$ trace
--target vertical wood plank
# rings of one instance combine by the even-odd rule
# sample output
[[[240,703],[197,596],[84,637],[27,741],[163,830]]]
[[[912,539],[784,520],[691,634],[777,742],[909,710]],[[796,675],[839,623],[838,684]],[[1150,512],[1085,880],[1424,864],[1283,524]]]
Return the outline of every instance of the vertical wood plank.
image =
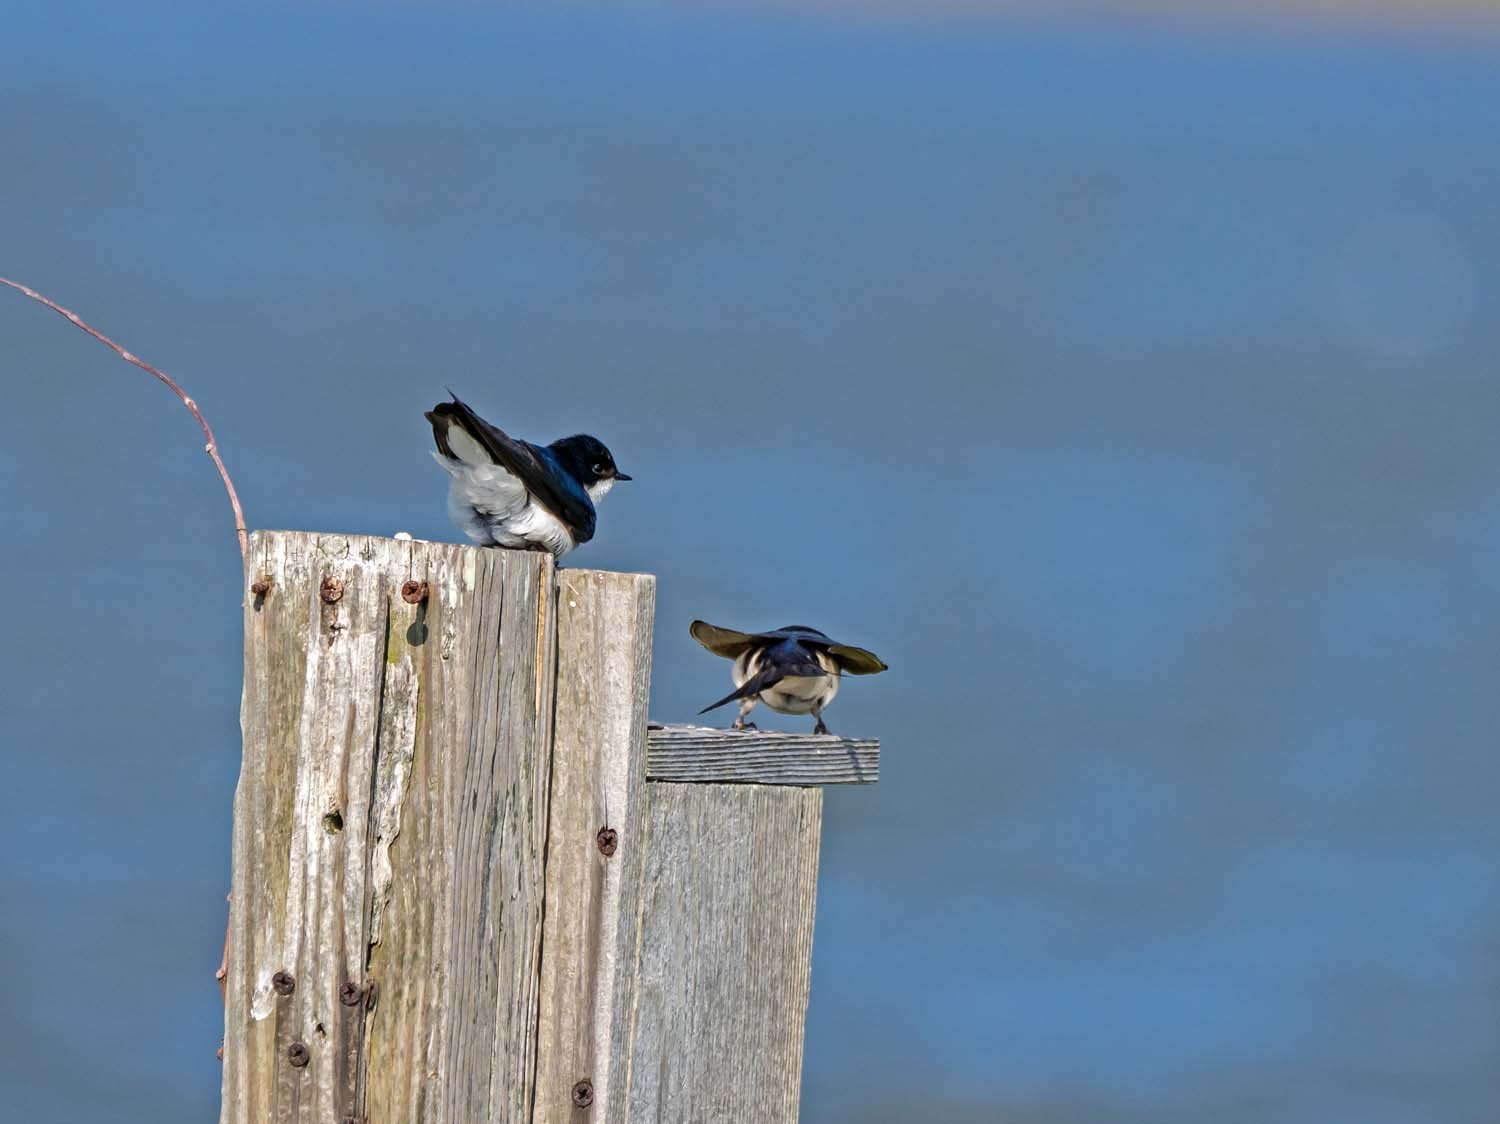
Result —
[[[749,1120],[761,1124],[788,1124],[797,1120],[804,1025],[808,995],[822,801],[819,788],[649,782],[646,786],[646,818],[650,842],[644,869],[637,1008],[630,1049],[628,1120],[666,1124],[714,1124]]]
[[[615,1043],[627,1043],[633,1004],[638,895],[646,841],[642,813],[655,582],[651,576],[566,569],[558,574],[558,670],[542,960],[535,1124],[624,1121],[625,1083],[615,1078]],[[613,831],[614,854],[602,853],[598,835],[605,827]]]
[[[553,567],[548,555],[348,536],[259,532],[252,538],[249,578],[269,577],[270,591],[246,603],[245,755],[234,807],[233,913],[221,1120],[226,1124],[374,1119],[455,1123],[527,1120],[532,1097],[553,685]],[[427,582],[427,600],[408,604],[400,590],[405,581]]]

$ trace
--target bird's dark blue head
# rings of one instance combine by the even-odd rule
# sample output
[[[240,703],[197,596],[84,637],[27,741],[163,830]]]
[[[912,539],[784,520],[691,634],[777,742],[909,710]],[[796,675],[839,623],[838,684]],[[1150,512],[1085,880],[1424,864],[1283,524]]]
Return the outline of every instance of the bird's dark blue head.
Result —
[[[553,442],[549,446],[561,466],[583,485],[588,488],[601,482],[630,481],[631,477],[619,471],[609,450],[597,439],[589,435],[580,434],[563,438]]]

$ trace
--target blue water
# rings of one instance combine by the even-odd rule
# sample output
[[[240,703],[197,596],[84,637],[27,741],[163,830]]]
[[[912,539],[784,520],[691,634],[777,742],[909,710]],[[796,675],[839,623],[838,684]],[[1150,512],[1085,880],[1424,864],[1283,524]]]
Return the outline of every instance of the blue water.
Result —
[[[38,286],[183,380],[211,418],[254,525],[452,538],[421,412],[447,383],[511,431],[535,439],[595,431],[634,477],[602,505],[599,537],[570,561],[660,576],[653,716],[681,721],[725,690],[726,669],[686,636],[692,617],[751,628],[803,621],[881,653],[893,670],[848,684],[828,717],[835,730],[884,739],[882,784],[828,795],[802,1116],[811,1124],[945,1119],[1163,1124],[1485,1124],[1500,1118],[1500,770],[1496,770],[1500,349],[1500,36],[1061,19],[436,4],[86,5],[7,2],[0,34],[0,272]],[[218,963],[238,741],[240,570],[224,501],[191,420],[161,388],[37,305],[0,293],[0,506],[7,642],[0,657],[0,1086],[15,1120],[201,1122],[217,1111]]]

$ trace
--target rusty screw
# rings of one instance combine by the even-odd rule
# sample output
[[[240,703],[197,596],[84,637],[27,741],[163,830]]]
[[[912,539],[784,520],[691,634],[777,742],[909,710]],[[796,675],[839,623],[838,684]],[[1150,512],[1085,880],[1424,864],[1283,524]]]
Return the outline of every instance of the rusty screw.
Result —
[[[407,604],[416,605],[426,600],[429,594],[429,587],[427,581],[408,580],[403,585],[401,591],[402,598]]]
[[[323,578],[320,588],[320,594],[323,601],[330,604],[335,603],[342,598],[344,591],[344,584],[342,580],[332,576]]]
[[[284,970],[275,972],[271,981],[273,989],[279,994],[283,996],[291,995],[294,991],[296,986],[295,979],[290,973]]]
[[[339,988],[339,999],[341,1004],[347,1007],[352,1007],[359,1004],[364,994],[364,988],[352,981],[347,981]]]
[[[294,1067],[299,1068],[307,1066],[310,1060],[310,1052],[307,1046],[300,1042],[294,1042],[288,1047],[287,1054],[289,1063]]]
[[[582,1079],[573,1086],[571,1094],[573,1104],[580,1108],[588,1108],[594,1101],[594,1089],[591,1081],[587,1079]]]
[[[257,598],[265,596],[269,591],[271,587],[271,579],[265,575],[260,575],[250,584],[250,592]]]
[[[607,857],[612,855],[616,852],[618,844],[618,837],[616,829],[605,827],[600,829],[596,836],[596,843],[600,852]]]

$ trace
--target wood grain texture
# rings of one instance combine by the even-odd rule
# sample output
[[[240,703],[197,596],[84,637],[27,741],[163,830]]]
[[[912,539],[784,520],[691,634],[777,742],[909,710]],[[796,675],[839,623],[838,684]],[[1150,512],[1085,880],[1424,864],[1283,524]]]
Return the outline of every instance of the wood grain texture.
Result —
[[[822,794],[819,788],[650,782],[645,788],[649,841],[643,882],[637,1007],[631,1039],[628,1079],[628,1119],[634,1124],[789,1124],[797,1119],[814,915]]]
[[[251,539],[247,581],[269,578],[270,590],[245,602],[244,762],[235,800],[232,910],[221,1121],[225,1124],[344,1121],[347,1117],[434,1124],[527,1120],[532,1093],[553,687],[553,564],[549,555],[350,536],[258,531]],[[409,605],[399,592],[407,579],[428,582],[427,600]],[[319,593],[328,578],[342,584],[337,598]],[[306,1050],[306,1065],[293,1065],[294,1048]]]
[[[799,786],[878,783],[880,747],[878,740],[767,731],[739,731],[687,725],[655,728],[648,731],[646,775],[653,781],[685,782],[750,783]]]
[[[624,1082],[615,1080],[615,1042],[626,1042],[633,1005],[638,900],[644,852],[645,728],[650,679],[655,582],[651,576],[570,569],[558,572],[558,664],[539,1021],[537,1090],[533,1121],[543,1123],[624,1121]],[[585,1079],[591,1083],[593,1104],[579,1107],[573,1100],[574,1087]],[[614,831],[614,854],[602,854],[597,836],[605,827]]]

